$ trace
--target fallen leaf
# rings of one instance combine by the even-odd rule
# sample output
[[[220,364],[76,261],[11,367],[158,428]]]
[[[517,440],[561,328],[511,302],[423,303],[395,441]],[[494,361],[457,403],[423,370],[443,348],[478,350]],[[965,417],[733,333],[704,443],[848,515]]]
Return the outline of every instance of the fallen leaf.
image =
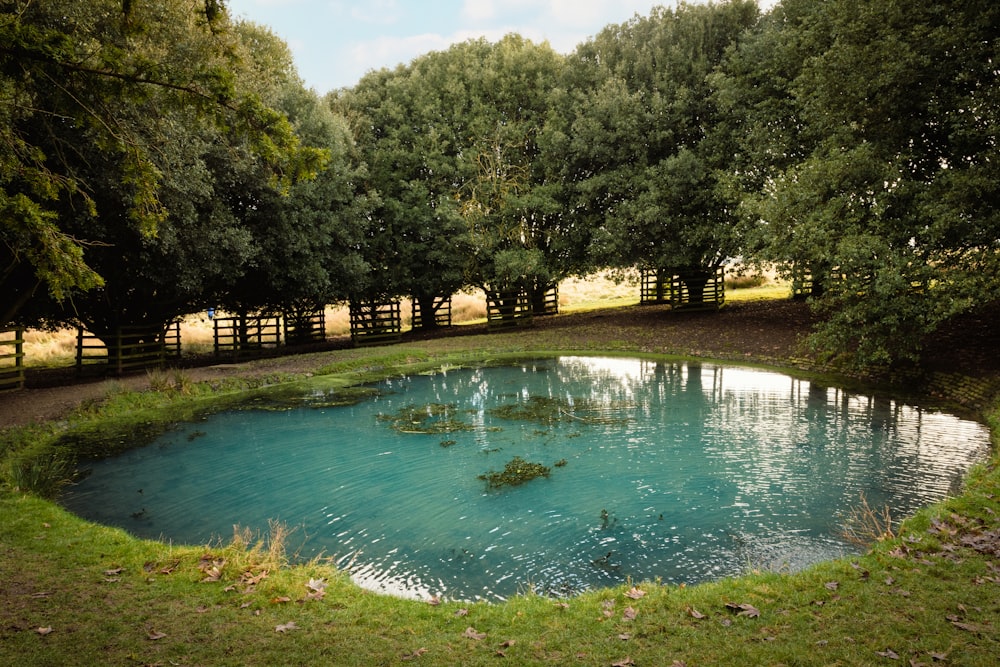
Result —
[[[47,598],[51,596],[51,592],[42,591],[44,592],[39,592],[33,593],[30,597],[33,599],[43,599]]]
[[[279,596],[273,598],[270,600],[272,604],[282,604],[291,602],[291,598],[287,596]]]
[[[466,616],[469,614],[469,610],[465,608],[460,608],[462,609],[458,609],[455,613],[455,616],[462,617]]]
[[[629,667],[635,665],[634,661],[629,657],[627,657],[613,663],[612,662],[612,667]]]
[[[950,622],[953,626],[959,629],[976,634],[981,632],[983,628],[979,625],[972,623],[968,623],[954,620]]]
[[[36,628],[35,632],[41,636],[45,636],[53,632],[53,628],[49,626],[50,627],[40,627]]]
[[[942,652],[933,652],[929,654],[934,661],[946,661],[949,654]]]
[[[204,606],[200,606],[195,609],[196,613],[203,614],[208,612],[209,608]]]
[[[626,620],[634,620],[637,615],[637,610],[630,606],[623,611],[623,618]]]
[[[463,635],[464,637],[475,640],[481,640],[487,637],[487,633],[480,633],[475,630],[472,626],[468,626]]]
[[[553,605],[557,608],[561,610],[564,610],[569,608],[569,604],[564,602],[560,602]]]
[[[737,612],[737,616],[744,616],[752,618],[760,617],[760,611],[752,605],[748,603],[737,604],[735,603],[727,603],[726,607],[732,611]]]
[[[416,650],[411,653],[406,654],[402,656],[402,660],[411,660],[419,657],[428,652],[428,649],[423,647]]]
[[[284,624],[280,624],[275,627],[275,631],[279,633],[285,633],[294,630],[298,629],[298,627],[294,621],[289,622]]]
[[[686,609],[688,615],[695,619],[704,619],[706,616],[693,607],[688,606]]]
[[[631,634],[627,633],[623,633],[618,635],[618,639],[625,641],[631,639]]]
[[[687,664],[682,661],[676,660],[672,662],[670,667],[687,667]]]
[[[430,598],[427,602],[429,604],[433,606],[436,606],[441,604],[441,602],[440,597],[435,595]]]
[[[107,570],[103,571],[105,576],[116,576],[122,574],[125,569],[121,567]]]
[[[636,600],[640,599],[646,595],[645,591],[640,590],[636,587],[632,587],[629,591],[625,593],[625,596]]]
[[[899,655],[890,649],[885,650],[887,651],[875,651],[876,655],[890,659],[895,660],[899,659]]]
[[[147,639],[155,641],[168,637],[165,633],[153,630],[147,631]]]
[[[268,576],[268,570],[263,570],[256,574],[248,570],[241,575],[240,582],[249,585],[255,585],[257,584]]]
[[[835,581],[831,581],[824,584],[825,588],[829,590],[834,591],[838,590],[839,586],[839,582]]]
[[[207,583],[216,582],[220,581],[222,572],[221,573],[221,568],[213,566],[207,569],[203,570],[206,575],[201,581],[201,583]]]
[[[516,640],[512,639],[509,639],[504,642],[499,646],[502,648],[508,648],[516,644]]]

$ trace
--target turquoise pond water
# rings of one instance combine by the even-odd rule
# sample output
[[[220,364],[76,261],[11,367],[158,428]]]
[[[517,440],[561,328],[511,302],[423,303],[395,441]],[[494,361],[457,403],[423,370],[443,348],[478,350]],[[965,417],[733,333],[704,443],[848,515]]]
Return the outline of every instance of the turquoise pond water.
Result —
[[[958,491],[966,471],[989,454],[989,435],[984,425],[887,399],[869,397],[771,372],[734,367],[615,358],[564,357],[500,367],[457,369],[381,382],[378,395],[353,406],[227,412],[175,428],[150,445],[89,466],[89,475],[64,495],[64,504],[87,519],[124,528],[136,535],[198,545],[231,537],[235,523],[266,534],[271,518],[296,529],[288,545],[302,557],[330,556],[366,588],[408,596],[499,600],[529,589],[559,596],[630,580],[694,583],[761,568],[793,570],[853,551],[837,537],[845,516],[863,492],[872,506],[890,505],[897,518]],[[550,476],[492,490],[480,476],[503,469],[514,456],[551,467]]]

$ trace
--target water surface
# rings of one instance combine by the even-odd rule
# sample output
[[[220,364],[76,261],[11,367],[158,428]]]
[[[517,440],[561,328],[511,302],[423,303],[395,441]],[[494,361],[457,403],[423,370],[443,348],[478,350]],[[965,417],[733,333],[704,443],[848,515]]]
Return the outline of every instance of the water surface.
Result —
[[[92,465],[89,476],[67,494],[64,504],[88,519],[122,527],[139,536],[196,544],[231,536],[234,524],[266,532],[270,518],[297,529],[289,543],[302,557],[331,556],[363,586],[402,595],[500,599],[528,590],[560,595],[631,580],[693,583],[759,568],[795,569],[852,551],[838,536],[845,516],[864,493],[872,507],[888,504],[898,518],[958,491],[967,469],[988,456],[990,438],[984,425],[888,399],[868,397],[771,372],[701,364],[565,356],[491,368],[460,369],[384,381],[377,397],[349,407],[227,412],[173,430],[150,445]],[[480,476],[501,471],[515,456],[550,467],[550,474],[517,486],[490,489]]]

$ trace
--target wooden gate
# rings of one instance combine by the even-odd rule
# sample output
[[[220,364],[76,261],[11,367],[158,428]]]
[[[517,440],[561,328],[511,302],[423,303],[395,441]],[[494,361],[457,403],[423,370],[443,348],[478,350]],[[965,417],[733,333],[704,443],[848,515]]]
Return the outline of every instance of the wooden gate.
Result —
[[[670,283],[666,280],[667,272],[661,269],[644,268],[640,270],[641,287],[640,300],[640,304],[662,304],[670,302]]]
[[[281,340],[281,325],[279,317],[271,316],[221,317],[217,315],[213,318],[214,326],[214,352],[217,357],[224,356],[236,357],[258,353],[264,349],[279,347]]]
[[[486,293],[487,303],[487,325],[490,330],[506,329],[531,325],[533,312],[529,296],[524,290],[517,291],[497,292],[490,291]]]
[[[122,375],[131,371],[162,367],[167,359],[181,359],[180,321],[175,320],[162,327],[158,325],[119,326],[113,333],[103,338],[89,332],[79,326],[77,330],[76,370],[79,375],[89,368],[108,371],[116,375]]]
[[[411,321],[413,329],[418,329],[438,327],[448,327],[452,326],[452,296],[447,296],[440,299],[435,299],[435,308],[432,314],[433,320],[429,322],[425,322],[424,318],[425,316],[421,309],[419,300],[415,297],[411,297]]]
[[[286,311],[283,318],[284,324],[284,338],[287,345],[296,345],[325,342],[326,338],[325,310],[321,309],[313,311]]]
[[[385,344],[400,341],[402,332],[401,305],[400,300],[352,300],[349,307],[351,334],[352,342],[357,346]]]
[[[724,268],[721,267],[713,271],[688,271],[676,273],[672,276],[670,287],[670,303],[673,309],[695,310],[704,309],[718,309],[725,303],[725,291]]]

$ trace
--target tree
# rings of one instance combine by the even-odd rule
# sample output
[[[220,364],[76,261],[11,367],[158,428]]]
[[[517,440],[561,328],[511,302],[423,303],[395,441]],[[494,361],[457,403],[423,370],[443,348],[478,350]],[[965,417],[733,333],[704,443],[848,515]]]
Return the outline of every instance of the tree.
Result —
[[[809,267],[824,287],[813,303],[824,316],[813,342],[832,356],[845,355],[860,365],[884,365],[917,358],[923,338],[953,315],[1000,296],[1000,283],[997,279],[1000,221],[994,204],[997,199],[997,66],[1000,44],[1000,10],[990,3],[966,2],[947,7],[925,0],[902,6],[865,0],[797,1],[776,9],[782,20],[772,21],[767,41],[785,45],[771,53],[757,51],[748,62],[740,52],[732,68],[744,91],[757,80],[766,80],[800,124],[794,133],[804,138],[797,150],[787,151],[787,135],[755,145],[773,126],[756,103],[744,145],[759,156],[765,151],[773,157],[757,190],[745,199],[746,209],[762,240],[761,253],[766,259]],[[787,54],[797,52],[798,67],[788,67]]]
[[[47,296],[63,302],[77,290],[93,289],[107,282],[90,259],[101,245],[89,224],[108,219],[123,225],[125,234],[153,240],[170,213],[164,187],[173,175],[166,170],[188,158],[168,155],[163,150],[182,134],[175,123],[239,134],[251,154],[269,166],[277,182],[314,171],[319,155],[299,149],[287,120],[261,102],[260,97],[236,87],[233,74],[241,56],[223,7],[217,0],[169,0],[165,2],[99,0],[85,3],[74,0],[18,0],[5,4],[0,19],[0,119],[0,284],[5,296],[0,323],[20,319],[31,299]],[[99,207],[102,196],[115,200],[106,211]]]
[[[370,73],[352,89],[331,94],[329,101],[333,109],[349,118],[368,175],[367,186],[377,195],[368,222],[362,253],[370,268],[353,297],[378,300],[410,296],[419,302],[424,326],[434,326],[434,314],[446,299],[465,285],[464,272],[468,250],[467,234],[452,193],[461,180],[459,159],[470,100],[466,85],[478,60],[471,43],[446,52],[429,54],[414,61],[410,66]],[[465,49],[462,59],[456,52],[459,48]]]
[[[224,199],[239,225],[251,237],[251,254],[236,264],[240,268],[225,284],[213,285],[215,304],[239,314],[273,314],[290,311],[313,312],[326,304],[348,300],[368,270],[359,250],[369,201],[360,186],[366,175],[345,118],[338,116],[311,91],[306,89],[296,73],[289,47],[269,30],[250,22],[235,26],[249,54],[245,61],[251,65],[240,74],[263,101],[286,116],[302,146],[325,155],[324,165],[312,178],[296,180],[286,188],[274,188],[273,175],[257,160],[237,161],[233,164],[220,163],[214,179],[216,195]]]
[[[514,253],[522,252],[543,259],[553,231],[546,226],[553,207],[544,194],[537,136],[544,122],[547,93],[556,77],[562,59],[546,45],[537,46],[512,34],[495,44],[476,39],[416,58],[410,65],[369,74],[353,89],[332,95],[330,104],[350,118],[379,202],[373,212],[364,256],[373,268],[365,293],[370,297],[410,295],[419,302],[426,324],[434,324],[432,314],[441,300],[469,284],[492,288]],[[540,259],[526,281],[549,280],[552,274]],[[517,192],[493,187],[517,173]],[[504,215],[498,215],[500,198],[504,203]]]
[[[549,111],[550,92],[560,79],[564,59],[545,44],[537,45],[516,35],[508,35],[490,48],[483,63],[475,106],[475,119],[469,142],[464,152],[469,175],[458,191],[463,216],[472,236],[474,251],[467,269],[468,280],[482,289],[495,301],[515,299],[519,291],[529,293],[536,308],[546,292],[575,269],[570,256],[563,252],[561,241],[564,216],[557,198],[561,183],[552,179],[543,156],[540,140]]]
[[[680,274],[697,302],[710,275],[727,259],[740,252],[734,205],[719,184],[719,173],[731,160],[734,142],[733,134],[723,134],[720,111],[712,97],[709,78],[726,51],[759,18],[755,2],[734,1],[715,5],[679,5],[676,10],[657,8],[647,17],[636,17],[625,24],[609,26],[593,39],[579,47],[567,68],[584,86],[566,95],[561,131],[554,135],[555,158],[564,165],[562,175],[575,192],[570,209],[593,230],[589,248],[595,264],[623,269],[637,266]]]

